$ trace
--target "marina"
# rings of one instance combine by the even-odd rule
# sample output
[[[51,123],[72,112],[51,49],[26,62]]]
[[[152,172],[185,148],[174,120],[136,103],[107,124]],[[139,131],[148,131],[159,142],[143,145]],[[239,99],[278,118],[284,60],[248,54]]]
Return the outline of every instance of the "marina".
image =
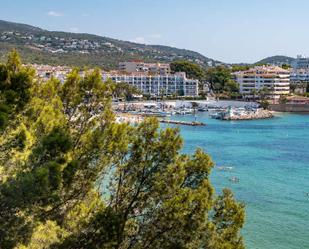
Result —
[[[125,113],[133,115],[138,115],[144,117],[150,117],[154,116],[160,118],[164,118],[176,115],[194,115],[198,113],[208,113],[211,118],[228,121],[237,120],[243,120],[266,119],[273,117],[273,112],[260,108],[259,104],[252,102],[230,101],[215,101],[211,102],[201,101],[169,101],[165,102],[146,102],[124,103],[119,103],[113,107],[117,113]],[[196,122],[191,122],[191,125],[197,126]],[[162,121],[165,122],[173,123],[173,121]]]

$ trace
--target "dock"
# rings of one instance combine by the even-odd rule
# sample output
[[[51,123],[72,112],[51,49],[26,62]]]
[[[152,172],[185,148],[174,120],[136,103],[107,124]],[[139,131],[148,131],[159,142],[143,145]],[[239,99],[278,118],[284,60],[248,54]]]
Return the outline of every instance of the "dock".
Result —
[[[169,120],[161,119],[160,121],[161,123],[174,124],[179,125],[194,126],[206,126],[206,124],[201,122],[197,122],[193,121],[194,122],[183,121],[173,120]]]

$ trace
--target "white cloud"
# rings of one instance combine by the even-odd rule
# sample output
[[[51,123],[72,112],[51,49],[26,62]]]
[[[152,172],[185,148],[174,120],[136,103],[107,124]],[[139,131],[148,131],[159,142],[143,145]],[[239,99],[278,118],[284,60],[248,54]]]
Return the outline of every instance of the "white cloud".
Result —
[[[76,27],[72,27],[68,30],[70,30],[70,32],[78,32],[80,30]]]
[[[90,15],[86,13],[84,13],[83,12],[82,17],[89,17]]]
[[[160,34],[148,34],[150,35],[140,36],[136,37],[130,40],[132,42],[144,44],[152,44],[157,42],[157,40],[162,38],[162,35]]]
[[[145,37],[140,36],[138,37],[133,38],[135,39],[131,39],[131,42],[137,43],[146,44],[148,43],[145,38]]]
[[[59,12],[53,11],[48,11],[47,14],[48,16],[57,17],[63,16],[63,14]]]

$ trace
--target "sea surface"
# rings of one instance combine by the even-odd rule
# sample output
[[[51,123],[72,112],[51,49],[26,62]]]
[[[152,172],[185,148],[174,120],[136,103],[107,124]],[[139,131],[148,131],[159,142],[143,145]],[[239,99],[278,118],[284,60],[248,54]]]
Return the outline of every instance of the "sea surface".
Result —
[[[248,249],[309,249],[309,193],[309,156],[309,115],[303,114],[277,114],[274,119],[245,121],[223,121],[210,119],[207,113],[198,113],[197,121],[205,122],[208,126],[202,127],[181,126],[181,133],[184,139],[184,153],[193,153],[196,147],[200,147],[210,154],[217,166],[233,167],[232,171],[224,171],[214,168],[212,174],[212,182],[218,192],[225,187],[232,189],[237,199],[245,203],[246,207],[246,223],[242,232]],[[194,115],[174,116],[170,119],[194,121]],[[240,178],[238,184],[228,180],[232,177]]]

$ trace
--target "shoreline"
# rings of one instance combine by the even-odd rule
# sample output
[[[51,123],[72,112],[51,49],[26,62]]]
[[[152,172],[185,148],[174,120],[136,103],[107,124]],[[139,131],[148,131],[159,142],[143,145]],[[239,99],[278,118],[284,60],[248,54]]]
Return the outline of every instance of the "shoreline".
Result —
[[[260,110],[254,113],[243,114],[238,116],[224,117],[223,116],[222,120],[229,121],[236,121],[253,120],[266,119],[270,119],[274,117],[274,115],[271,111],[265,110]]]

